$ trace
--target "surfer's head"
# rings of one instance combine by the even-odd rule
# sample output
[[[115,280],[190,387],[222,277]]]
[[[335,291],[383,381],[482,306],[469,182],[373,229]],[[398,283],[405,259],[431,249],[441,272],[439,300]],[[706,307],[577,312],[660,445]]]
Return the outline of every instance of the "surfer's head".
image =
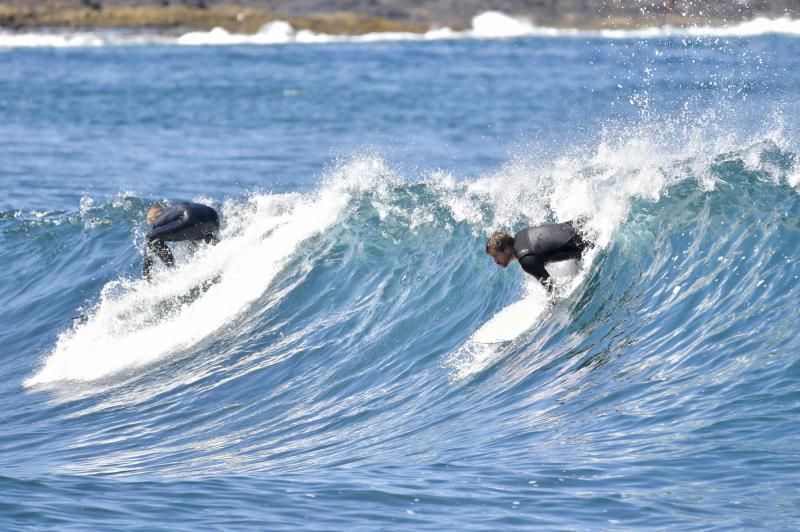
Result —
[[[149,208],[146,216],[148,225],[152,226],[154,222],[156,217],[164,210],[163,206],[159,204],[152,204]]]
[[[494,262],[500,266],[505,267],[515,259],[516,255],[514,251],[514,238],[506,233],[497,231],[488,239],[486,246],[486,252],[493,258]]]

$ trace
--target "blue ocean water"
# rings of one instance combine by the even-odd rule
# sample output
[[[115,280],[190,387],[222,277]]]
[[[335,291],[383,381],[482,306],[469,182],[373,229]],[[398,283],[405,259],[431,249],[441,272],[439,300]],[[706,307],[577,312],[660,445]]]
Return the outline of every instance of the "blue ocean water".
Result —
[[[800,341],[797,336],[800,235],[800,38],[792,35],[660,35],[646,38],[571,34],[493,39],[187,47],[156,42],[66,47],[10,47],[0,52],[0,302],[0,427],[0,527],[69,529],[452,530],[651,528],[792,529],[800,526]],[[546,297],[513,265],[502,271],[482,252],[491,231],[580,217],[596,245],[576,278],[562,282],[531,329],[509,344],[477,346],[471,335],[497,312],[519,299]],[[158,269],[153,284],[140,279],[145,210],[152,201],[206,201],[221,212],[223,241],[194,251],[177,244],[178,269]]]

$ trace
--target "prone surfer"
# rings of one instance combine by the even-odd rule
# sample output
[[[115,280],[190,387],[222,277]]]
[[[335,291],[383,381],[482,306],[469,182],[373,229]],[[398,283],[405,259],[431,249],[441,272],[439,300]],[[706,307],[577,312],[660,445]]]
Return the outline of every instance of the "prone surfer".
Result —
[[[574,220],[562,223],[554,224],[547,224],[525,228],[518,232],[512,237],[506,233],[498,231],[492,234],[486,245],[486,251],[499,266],[505,267],[516,259],[524,271],[537,279],[550,291],[552,287],[550,276],[545,267],[548,263],[580,258],[585,250],[592,246],[590,242],[585,241],[576,228]]]
[[[195,242],[216,243],[218,239],[219,227],[219,218],[217,212],[211,207],[197,203],[181,202],[166,208],[159,204],[151,205],[147,213],[147,223],[151,226],[151,230],[146,237],[145,252],[143,266],[143,276],[150,281],[154,254],[168,267],[175,267],[175,260],[166,242],[188,241]]]

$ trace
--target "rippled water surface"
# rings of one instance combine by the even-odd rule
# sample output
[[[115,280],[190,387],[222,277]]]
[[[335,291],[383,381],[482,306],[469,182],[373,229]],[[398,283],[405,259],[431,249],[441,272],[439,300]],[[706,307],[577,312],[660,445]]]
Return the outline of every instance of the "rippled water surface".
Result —
[[[65,47],[9,47],[0,56],[0,254],[0,400],[0,525],[4,528],[117,528],[319,530],[459,530],[633,528],[794,529],[800,525],[800,342],[797,335],[800,268],[800,131],[800,39],[792,35],[635,35],[380,42],[184,47],[156,42]],[[482,250],[491,231],[580,217],[596,247],[549,298],[515,266],[498,269]],[[178,269],[158,269],[152,284],[140,280],[145,210],[154,201],[202,200],[220,211],[223,240],[214,247],[175,247]],[[529,330],[508,344],[479,345],[471,335],[501,309],[525,296],[542,308]]]

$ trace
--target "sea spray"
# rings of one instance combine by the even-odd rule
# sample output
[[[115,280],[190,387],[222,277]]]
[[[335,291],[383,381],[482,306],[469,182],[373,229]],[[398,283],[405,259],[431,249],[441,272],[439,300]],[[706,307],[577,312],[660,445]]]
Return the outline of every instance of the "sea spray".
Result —
[[[311,194],[259,195],[251,197],[244,206],[227,206],[232,212],[231,221],[223,226],[221,243],[212,247],[205,247],[185,264],[173,270],[160,270],[152,283],[142,280],[114,280],[104,287],[97,307],[90,312],[87,319],[61,334],[56,345],[40,370],[25,383],[29,386],[62,380],[93,380],[133,367],[139,367],[180,352],[190,352],[193,346],[232,320],[260,296],[302,242],[325,230],[335,222],[349,199],[346,189],[356,187],[364,178],[358,173],[365,168],[342,168],[317,192]],[[192,290],[199,292],[195,300],[173,301]]]

